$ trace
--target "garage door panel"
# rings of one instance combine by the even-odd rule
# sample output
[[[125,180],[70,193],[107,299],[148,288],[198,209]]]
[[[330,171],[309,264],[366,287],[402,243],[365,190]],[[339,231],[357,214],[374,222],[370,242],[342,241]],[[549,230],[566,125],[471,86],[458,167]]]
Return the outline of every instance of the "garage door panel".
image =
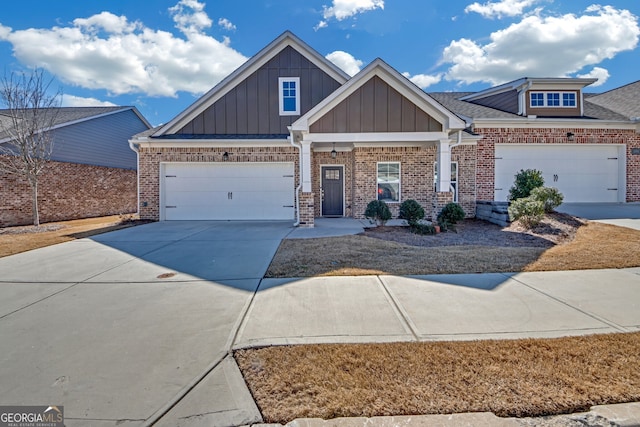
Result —
[[[513,186],[516,174],[523,169],[536,169],[542,171],[546,186],[557,188],[564,196],[564,202],[616,202],[620,200],[619,187],[621,162],[618,158],[618,146],[610,145],[566,144],[568,145],[496,144],[495,177],[495,200],[508,200],[509,189]]]
[[[294,218],[294,163],[169,163],[164,165],[163,192],[163,211],[165,220],[288,220]]]

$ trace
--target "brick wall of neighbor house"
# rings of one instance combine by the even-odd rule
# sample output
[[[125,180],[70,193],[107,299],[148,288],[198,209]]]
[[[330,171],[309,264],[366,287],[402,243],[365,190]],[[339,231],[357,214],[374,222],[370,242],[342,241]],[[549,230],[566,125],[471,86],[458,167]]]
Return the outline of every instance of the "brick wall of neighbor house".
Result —
[[[477,201],[493,201],[494,195],[495,143],[501,143],[566,144],[568,131],[574,133],[574,139],[571,143],[580,144],[627,144],[627,179],[626,202],[640,202],[640,155],[632,155],[632,148],[640,149],[640,135],[632,130],[583,129],[575,128],[543,129],[539,128],[525,129],[475,128],[475,132],[484,136],[481,140],[477,143],[477,170],[476,174],[477,188]]]
[[[139,155],[140,207],[140,215],[141,219],[160,220],[159,201],[160,180],[159,171],[161,162],[221,162],[224,151],[230,153],[228,162],[294,162],[295,179],[296,187],[299,182],[299,154],[297,149],[293,147],[239,147],[207,148],[172,147],[168,148],[140,148]]]
[[[51,161],[39,178],[39,210],[41,223],[136,212],[137,206],[137,184],[136,171],[130,170]],[[31,191],[27,182],[16,176],[0,173],[0,226],[24,225],[32,223]]]

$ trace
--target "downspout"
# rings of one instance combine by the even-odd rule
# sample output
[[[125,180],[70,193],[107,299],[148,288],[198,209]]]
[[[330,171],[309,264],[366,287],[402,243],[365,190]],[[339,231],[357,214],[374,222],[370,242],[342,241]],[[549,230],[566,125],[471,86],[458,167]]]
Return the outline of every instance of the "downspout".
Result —
[[[129,148],[136,153],[136,166],[137,188],[137,210],[138,216],[140,213],[140,170],[139,151],[139,147],[131,140],[129,140]]]
[[[298,149],[299,153],[299,184],[296,189],[296,220],[293,225],[294,227],[298,227],[300,223],[300,191],[302,187],[302,145],[296,144],[293,132],[291,131],[291,127],[288,127],[290,134],[290,141],[291,145]]]

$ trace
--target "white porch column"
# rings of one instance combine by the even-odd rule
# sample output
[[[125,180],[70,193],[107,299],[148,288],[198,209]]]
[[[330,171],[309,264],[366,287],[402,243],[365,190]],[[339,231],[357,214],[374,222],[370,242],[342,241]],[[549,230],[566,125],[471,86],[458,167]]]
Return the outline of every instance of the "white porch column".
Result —
[[[451,185],[451,157],[450,144],[451,140],[447,139],[441,139],[438,144],[437,161],[438,163],[437,192],[449,192]]]
[[[312,141],[306,140],[304,139],[300,142],[302,147],[301,171],[302,193],[310,193],[312,190],[312,178],[311,173],[312,169],[311,164],[311,145]]]

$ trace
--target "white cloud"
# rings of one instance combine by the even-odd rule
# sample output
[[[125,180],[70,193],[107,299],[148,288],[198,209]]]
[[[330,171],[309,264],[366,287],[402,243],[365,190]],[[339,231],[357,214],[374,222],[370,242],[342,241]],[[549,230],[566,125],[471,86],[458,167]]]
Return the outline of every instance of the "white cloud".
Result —
[[[91,98],[82,97],[71,95],[63,94],[61,103],[63,107],[81,107],[112,106],[116,106],[116,104],[106,101],[101,101],[95,98],[89,97]]]
[[[334,18],[339,21],[346,19],[358,14],[377,9],[384,9],[384,0],[333,0],[331,7],[323,6],[323,20],[315,27],[316,31],[320,28],[324,28],[328,25],[327,20]]]
[[[596,78],[599,80],[589,86],[591,87],[595,87],[603,85],[607,81],[610,76],[609,72],[605,69],[600,67],[594,67],[589,73],[585,74],[580,74],[576,77],[583,78]]]
[[[501,0],[497,2],[492,2],[490,1],[483,4],[476,2],[469,5],[465,8],[465,13],[474,12],[480,14],[486,18],[501,18],[504,16],[518,16],[523,14],[525,9],[531,6],[541,0]]]
[[[114,94],[139,93],[151,96],[175,96],[178,91],[200,94],[208,90],[244,62],[247,58],[232,48],[228,38],[220,41],[206,34],[203,30],[211,26],[212,22],[204,11],[204,4],[194,0],[182,0],[169,10],[181,35],[149,28],[138,22],[130,23],[125,16],[116,16],[108,12],[74,20],[71,26],[46,29],[33,28],[14,31],[0,25],[0,39],[12,43],[15,57],[27,67],[43,67],[66,83],[90,89],[105,89]]]
[[[498,84],[525,76],[561,77],[575,73],[586,67],[598,64],[603,60],[612,58],[622,51],[635,49],[638,44],[640,29],[637,18],[627,10],[619,10],[609,6],[591,6],[582,16],[568,15],[553,17],[529,16],[505,29],[491,34],[489,43],[483,45],[468,39],[461,39],[453,41],[443,50],[442,63],[452,64],[446,73],[446,80],[457,80],[463,83],[486,82]]]
[[[350,54],[346,52],[342,51],[335,51],[325,56],[327,57],[325,58],[332,62],[348,74],[352,76],[358,73],[363,65],[363,61],[359,60],[355,58]]]
[[[226,18],[220,18],[218,21],[218,25],[222,27],[224,29],[228,31],[233,31],[237,28],[231,21]]]
[[[442,74],[431,75],[423,74],[419,74],[412,76],[407,72],[405,72],[402,74],[412,82],[422,89],[425,89],[435,84],[439,83],[442,79]]]

